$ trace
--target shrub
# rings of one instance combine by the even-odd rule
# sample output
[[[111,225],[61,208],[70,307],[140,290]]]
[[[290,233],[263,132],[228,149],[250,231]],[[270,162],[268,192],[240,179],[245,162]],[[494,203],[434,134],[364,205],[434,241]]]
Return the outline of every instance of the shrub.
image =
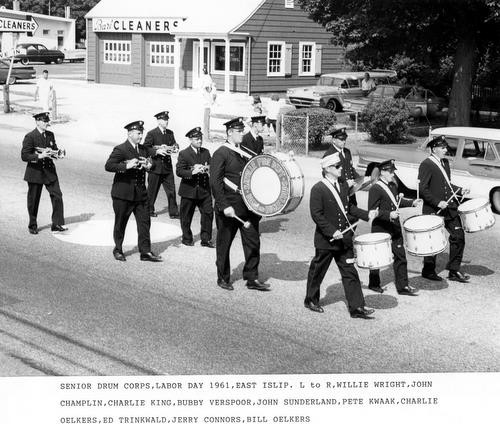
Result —
[[[410,115],[407,108],[401,107],[400,100],[388,98],[370,105],[362,111],[359,118],[366,130],[370,135],[373,142],[381,144],[400,143],[404,143],[408,141],[407,136],[407,131],[409,127],[409,121]]]
[[[335,125],[336,121],[335,112],[322,108],[304,108],[300,109],[292,110],[286,113],[287,116],[309,116],[309,124],[308,143],[317,145],[321,144],[324,134]],[[285,121],[287,123],[286,132],[296,138],[305,138],[306,130],[305,124],[303,120],[295,120],[289,119]]]

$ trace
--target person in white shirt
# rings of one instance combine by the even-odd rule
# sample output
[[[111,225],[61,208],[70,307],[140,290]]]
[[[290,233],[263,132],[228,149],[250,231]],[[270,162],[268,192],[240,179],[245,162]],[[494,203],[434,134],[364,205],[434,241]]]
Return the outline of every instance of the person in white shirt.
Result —
[[[276,134],[276,122],[278,117],[279,111],[282,105],[279,100],[279,95],[277,94],[272,94],[271,96],[271,100],[268,104],[266,109],[267,113],[267,120],[268,124],[272,125],[274,131]]]
[[[39,101],[39,105],[43,112],[48,112],[52,109],[51,104],[53,93],[53,85],[52,81],[48,79],[48,71],[43,69],[42,76],[38,80],[36,89],[34,97],[35,101]]]
[[[372,91],[376,89],[376,85],[375,81],[371,78],[368,72],[366,72],[364,78],[361,82],[361,86],[362,92],[365,97]]]

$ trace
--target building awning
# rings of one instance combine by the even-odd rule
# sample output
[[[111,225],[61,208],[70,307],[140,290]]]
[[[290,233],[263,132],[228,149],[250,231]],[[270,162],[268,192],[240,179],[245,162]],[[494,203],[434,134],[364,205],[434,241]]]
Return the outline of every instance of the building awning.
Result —
[[[253,14],[266,0],[150,0],[132,1],[114,0],[102,0],[87,13],[85,18],[90,19],[106,18],[110,19],[117,18],[146,18],[179,19],[179,27],[170,29],[170,33],[181,36],[189,36],[203,34],[213,36],[224,36],[234,32],[253,15]]]

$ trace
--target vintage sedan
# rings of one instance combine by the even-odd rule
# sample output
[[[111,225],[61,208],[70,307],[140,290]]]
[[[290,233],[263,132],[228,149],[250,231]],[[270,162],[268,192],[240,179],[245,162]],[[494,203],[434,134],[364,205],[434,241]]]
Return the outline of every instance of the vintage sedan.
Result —
[[[24,80],[33,79],[36,77],[36,72],[33,67],[18,66],[14,65],[12,69],[9,81],[9,84],[13,84],[20,80]],[[8,74],[10,64],[9,60],[0,59],[0,84],[5,84]]]
[[[445,105],[444,99],[437,96],[430,90],[421,87],[417,88],[410,86],[406,86],[381,84],[371,93],[367,97],[355,98],[350,99],[344,102],[344,109],[354,112],[360,112],[365,108],[386,98],[393,98],[400,99],[401,107],[407,108],[411,116],[415,118],[420,118],[425,116],[430,117],[436,116],[442,110]]]
[[[46,48],[44,45],[36,43],[21,43],[16,46],[16,50],[21,52],[15,55],[15,60],[20,62],[24,65],[35,62],[42,62],[48,64],[54,62],[60,65],[65,59],[64,53],[59,50],[55,49],[51,50]]]
[[[447,156],[451,166],[452,182],[456,185],[470,189],[469,198],[484,198],[489,200],[495,213],[500,214],[500,129],[464,127],[443,127],[431,131],[430,137],[445,136],[450,147]],[[371,173],[374,164],[391,158],[395,159],[397,169],[396,174],[402,192],[416,194],[418,179],[418,168],[420,164],[429,154],[426,144],[428,139],[419,145],[415,144],[399,145],[368,145],[360,146],[358,150],[359,158],[358,167],[361,173]]]

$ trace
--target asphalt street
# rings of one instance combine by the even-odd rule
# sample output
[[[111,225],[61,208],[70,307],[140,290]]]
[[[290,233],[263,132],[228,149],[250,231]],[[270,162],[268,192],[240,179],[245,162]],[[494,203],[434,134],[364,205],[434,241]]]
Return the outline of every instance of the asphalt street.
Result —
[[[0,200],[0,376],[29,375],[257,374],[320,373],[451,372],[500,371],[498,240],[500,236],[500,222],[487,231],[467,235],[463,270],[473,275],[470,285],[453,282],[434,283],[420,278],[421,259],[409,258],[410,283],[421,290],[416,298],[398,296],[394,287],[392,269],[381,272],[387,291],[381,295],[367,290],[367,271],[360,269],[367,305],[376,309],[373,321],[350,319],[336,265],[332,265],[321,288],[324,314],[315,314],[303,307],[307,270],[313,254],[313,226],[308,209],[310,188],[320,177],[318,158],[297,157],[305,176],[305,195],[299,207],[291,213],[262,220],[260,278],[273,286],[268,293],[247,290],[241,277],[243,257],[239,235],[234,242],[231,260],[235,291],[228,292],[216,287],[215,250],[181,245],[179,236],[152,245],[166,260],[158,264],[141,262],[136,247],[127,248],[127,263],[114,261],[111,247],[76,244],[62,241],[50,234],[50,203],[46,190],[42,196],[39,213],[40,234],[34,237],[27,232],[25,165],[19,158],[23,135],[34,126],[29,114],[0,115],[0,167],[3,179]],[[82,85],[61,86],[61,109],[71,119],[52,125],[58,142],[69,150],[67,158],[57,163],[68,225],[113,218],[110,194],[112,175],[104,171],[104,164],[114,144],[125,138],[118,122],[128,123],[121,97],[110,95],[119,91],[114,87],[103,87],[95,107],[87,105]],[[194,123],[190,100],[170,98],[174,131],[181,138],[181,130]],[[139,91],[134,86],[122,96],[133,100],[136,109],[147,104],[152,110],[161,103],[152,90]],[[157,203],[161,213],[155,220],[179,226],[179,222],[168,219],[165,194],[161,192]],[[193,224],[198,242],[199,220],[196,213]],[[366,222],[358,227],[357,234],[369,232]],[[358,195],[361,206],[366,206],[366,192]],[[444,268],[446,254],[439,255],[440,271]],[[95,99],[98,91],[94,84],[88,95]],[[95,118],[112,110],[110,118]],[[77,97],[81,106],[73,106]]]

